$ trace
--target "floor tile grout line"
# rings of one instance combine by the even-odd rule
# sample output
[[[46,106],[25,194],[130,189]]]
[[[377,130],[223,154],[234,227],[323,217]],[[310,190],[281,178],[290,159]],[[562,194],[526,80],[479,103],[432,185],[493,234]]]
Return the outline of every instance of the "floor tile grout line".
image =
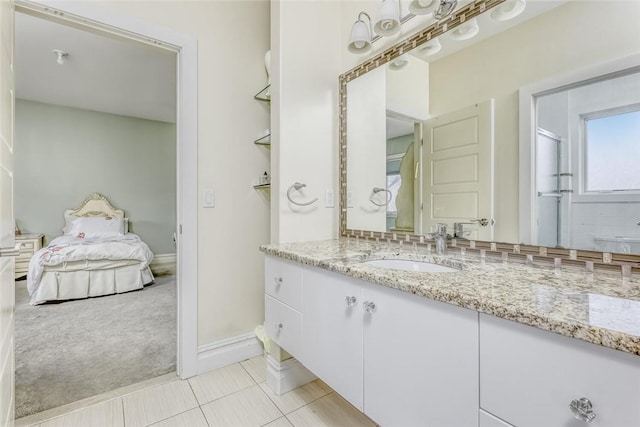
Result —
[[[196,401],[197,401],[199,406],[204,406],[217,401],[219,400],[238,393],[246,390],[252,387],[256,386],[260,387],[256,384],[251,384],[251,385],[244,387],[241,388],[235,391],[225,395],[206,402],[201,404],[196,397]]]
[[[248,370],[243,364],[244,362],[248,362],[247,361],[260,356],[255,356],[255,357],[248,359],[245,360],[237,363],[241,364],[240,365],[250,377],[256,384],[259,384],[256,380],[251,374]],[[265,357],[264,353],[263,355],[263,359]]]
[[[270,396],[258,385],[258,387],[263,394],[267,397],[269,401],[271,401],[276,408],[282,415],[284,417],[286,417],[286,414],[284,412]],[[267,387],[269,387],[268,384],[267,385],[265,380],[264,385],[265,383]]]
[[[203,406],[198,406],[199,409],[203,416],[208,427],[212,427],[211,426],[202,407]]]
[[[172,418],[183,414],[192,410],[200,407],[200,406],[194,392],[188,379],[184,380],[179,378],[175,381],[180,382],[187,382],[191,391],[196,402],[197,406],[193,407],[172,415],[168,417],[152,422],[154,423],[144,425],[143,427],[149,427]],[[124,401],[123,403],[123,408],[124,406]],[[125,423],[125,427],[127,427],[126,425]],[[150,387],[153,388],[155,387]],[[147,389],[142,389],[145,390]]]
[[[140,427],[150,427],[158,423],[165,421],[183,414],[199,407],[198,405],[197,407],[191,408],[180,412],[165,418],[153,422],[149,424],[146,424]],[[125,427],[127,427],[126,424]]]

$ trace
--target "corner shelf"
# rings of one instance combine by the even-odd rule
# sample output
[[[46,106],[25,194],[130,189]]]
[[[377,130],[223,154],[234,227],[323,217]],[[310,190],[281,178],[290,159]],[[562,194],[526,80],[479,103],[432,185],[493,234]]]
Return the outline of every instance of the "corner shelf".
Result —
[[[255,140],[254,143],[254,144],[258,145],[269,146],[271,145],[271,134],[268,134],[264,136]]]
[[[261,190],[263,190],[270,189],[271,185],[270,183],[268,184],[263,184],[253,185],[254,189]]]
[[[271,101],[269,88],[270,90],[270,84],[269,84],[255,95],[254,94],[254,99],[266,102],[270,102]]]

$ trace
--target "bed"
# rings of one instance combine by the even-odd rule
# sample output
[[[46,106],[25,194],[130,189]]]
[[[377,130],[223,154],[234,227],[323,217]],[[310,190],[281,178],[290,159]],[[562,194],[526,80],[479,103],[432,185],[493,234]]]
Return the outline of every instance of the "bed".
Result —
[[[62,235],[52,240],[48,246],[36,252],[30,261],[27,279],[27,286],[31,299],[30,304],[36,305],[51,301],[79,299],[126,292],[141,289],[155,280],[148,265],[153,259],[153,254],[146,243],[141,240],[136,234],[128,232],[128,220],[121,209],[115,209],[105,197],[98,193],[93,193],[76,209],[69,209],[64,212],[65,224]]]

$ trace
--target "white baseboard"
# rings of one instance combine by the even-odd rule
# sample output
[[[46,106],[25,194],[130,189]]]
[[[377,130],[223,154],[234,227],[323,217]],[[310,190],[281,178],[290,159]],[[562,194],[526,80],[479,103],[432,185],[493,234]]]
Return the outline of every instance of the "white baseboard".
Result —
[[[267,356],[267,384],[276,395],[280,395],[313,381],[317,378],[314,374],[304,367],[299,361],[294,358],[289,359],[281,362],[270,356]]]
[[[150,268],[154,276],[171,275],[176,275],[176,253],[170,253],[168,254],[158,254],[154,255],[154,259],[149,265]]]
[[[262,355],[264,350],[261,342],[256,338],[255,333],[251,332],[246,334],[198,347],[197,366],[197,373],[200,374],[239,362],[257,356]]]

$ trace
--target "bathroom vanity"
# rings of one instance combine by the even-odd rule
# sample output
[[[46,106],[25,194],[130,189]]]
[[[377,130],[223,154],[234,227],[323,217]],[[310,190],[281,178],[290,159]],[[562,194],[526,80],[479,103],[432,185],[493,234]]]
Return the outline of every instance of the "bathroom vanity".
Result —
[[[266,331],[269,337],[375,422],[383,426],[519,426],[579,426],[590,422],[593,426],[630,427],[640,424],[640,280],[609,273],[589,273],[576,269],[524,264],[459,253],[438,256],[418,247],[380,244],[354,239],[262,246],[266,254],[265,297]],[[374,259],[398,259],[424,261],[454,269],[448,272],[417,272],[378,267],[362,262]]]

